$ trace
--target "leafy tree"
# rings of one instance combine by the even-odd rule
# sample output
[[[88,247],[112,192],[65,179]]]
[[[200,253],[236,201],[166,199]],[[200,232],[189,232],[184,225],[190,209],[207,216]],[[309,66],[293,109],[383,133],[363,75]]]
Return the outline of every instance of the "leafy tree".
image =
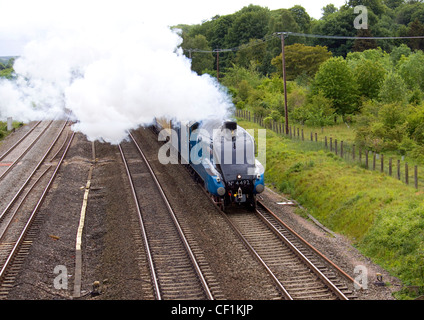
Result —
[[[411,50],[406,44],[401,44],[400,46],[396,47],[391,51],[390,56],[394,66],[396,66],[402,56],[407,57],[411,54],[412,51]]]
[[[423,36],[424,34],[424,24],[422,23],[417,19],[416,19],[408,25],[408,27],[407,36],[411,37],[418,36]],[[409,47],[413,50],[424,50],[424,39],[408,39],[408,43]]]
[[[235,63],[245,68],[249,68],[252,62],[257,66],[258,70],[260,70],[263,74],[267,74],[269,70],[269,64],[267,60],[267,55],[266,44],[263,40],[257,39],[251,39],[247,45],[242,45],[240,49],[236,54]]]
[[[413,21],[417,18],[423,22],[421,19],[422,15],[422,11],[424,8],[424,3],[417,1],[418,2],[408,1],[410,2],[405,2],[396,8],[395,13],[395,21],[399,24],[407,25]]]
[[[383,4],[387,6],[387,7],[391,9],[395,9],[404,3],[404,0],[383,0]]]
[[[413,109],[413,111],[407,117],[406,121],[407,123],[407,131],[410,138],[411,138],[419,144],[424,146],[424,106],[418,106]]]
[[[338,11],[337,6],[336,8],[334,4],[328,4],[321,9],[322,13],[322,18],[320,19],[324,19],[330,15],[337,12]]]
[[[386,76],[384,80],[380,89],[379,96],[380,101],[387,104],[392,103],[401,103],[401,104],[406,102],[407,94],[407,88],[404,81],[400,75],[394,72],[389,72]]]
[[[270,13],[268,9],[257,6],[251,5],[244,8],[237,13],[236,12],[236,17],[231,26],[228,30],[225,40],[226,44],[228,48],[239,46],[239,45],[248,43],[252,39],[259,39],[264,38],[268,31],[268,26]]]
[[[386,10],[386,6],[384,5],[382,0],[348,0],[347,2],[348,6],[352,7],[353,8],[360,5],[367,7],[367,10],[370,10],[377,15],[379,15],[383,14]]]
[[[332,100],[336,113],[344,116],[348,114],[352,114],[358,111],[358,94],[357,85],[353,73],[345,60],[341,57],[332,57],[323,63],[316,74],[312,86],[312,94],[317,94],[321,91],[324,96],[325,97]]]
[[[374,61],[370,59],[362,59],[357,62],[356,66],[353,71],[356,81],[358,85],[359,94],[367,98],[372,99],[377,99],[380,91],[381,86],[383,82],[386,71],[383,65],[378,61]]]
[[[315,24],[312,29],[312,33],[316,34],[334,36],[344,36],[353,37],[358,33],[353,24],[354,16],[353,8],[348,8],[342,7],[339,11],[326,15]],[[334,56],[345,56],[351,49],[353,44],[353,40],[333,39],[316,39],[316,44],[325,46],[332,52]]]
[[[211,50],[206,39],[204,35],[199,34],[192,38],[185,38],[181,48],[185,49],[185,54],[190,57],[191,55],[192,63],[192,70],[197,72],[198,74],[202,74],[205,70],[213,68],[214,62],[214,58],[212,53],[199,52],[191,51],[193,49],[198,49],[207,51]]]
[[[322,127],[330,125],[334,122],[335,111],[332,107],[332,101],[324,96],[320,91],[318,94],[310,97],[305,105],[295,109],[291,117],[297,120],[308,125]]]
[[[400,60],[398,64],[398,73],[401,77],[410,90],[419,89],[424,89],[424,54],[422,51],[418,51],[409,55],[408,57],[403,56]]]
[[[13,66],[14,64],[15,58],[10,58],[5,65],[1,63],[0,64],[0,78],[12,79],[13,78],[14,70]]]
[[[355,39],[352,50],[354,51],[361,52],[366,50],[373,49],[377,48],[377,44],[375,39]],[[357,35],[355,36],[360,37],[372,37],[372,35],[369,29],[359,29]]]
[[[296,5],[289,9],[289,10],[294,18],[302,33],[310,33],[311,29],[311,18],[307,12],[306,12],[305,8],[299,5]]]
[[[362,113],[356,119],[357,126],[355,139],[358,144],[371,150],[378,152],[390,150],[399,150],[400,145],[406,141],[407,134],[406,125],[407,112],[405,112],[405,107],[397,103],[390,103],[384,104],[373,102],[368,102],[363,106]]]
[[[299,76],[305,74],[310,77],[313,77],[318,70],[321,64],[332,56],[332,53],[328,51],[326,47],[318,46],[307,46],[303,44],[293,44],[285,47],[285,57],[287,77],[288,80],[293,80]],[[282,53],[280,55],[274,58],[271,63],[275,66],[279,75],[282,75]]]

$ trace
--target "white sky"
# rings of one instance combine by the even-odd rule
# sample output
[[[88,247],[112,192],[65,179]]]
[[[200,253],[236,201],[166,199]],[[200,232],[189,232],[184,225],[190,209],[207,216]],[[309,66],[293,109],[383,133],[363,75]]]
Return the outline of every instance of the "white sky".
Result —
[[[270,9],[289,8],[295,5],[302,5],[310,16],[317,19],[321,18],[321,8],[332,2],[338,9],[346,0],[238,0],[151,0],[147,1],[133,0],[0,0],[0,56],[19,55],[22,51],[23,46],[28,42],[42,36],[56,28],[100,28],[105,24],[109,26],[114,23],[123,24],[142,19],[168,25],[173,25],[181,23],[188,24],[197,24],[216,15],[231,14],[250,4],[256,4]]]

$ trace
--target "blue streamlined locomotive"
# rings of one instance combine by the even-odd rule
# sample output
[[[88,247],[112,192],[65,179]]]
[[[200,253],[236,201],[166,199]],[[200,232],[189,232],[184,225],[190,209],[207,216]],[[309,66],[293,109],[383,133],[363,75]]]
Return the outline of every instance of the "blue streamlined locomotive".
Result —
[[[256,195],[264,191],[264,168],[255,157],[255,142],[253,137],[243,128],[237,125],[236,121],[208,121],[181,123],[176,123],[169,121],[156,119],[154,126],[159,133],[159,140],[165,140],[164,136],[169,139],[167,143],[170,150],[176,153],[179,161],[184,164],[199,178],[203,181],[206,190],[217,204],[223,209],[233,204],[245,204],[252,209],[256,207]]]

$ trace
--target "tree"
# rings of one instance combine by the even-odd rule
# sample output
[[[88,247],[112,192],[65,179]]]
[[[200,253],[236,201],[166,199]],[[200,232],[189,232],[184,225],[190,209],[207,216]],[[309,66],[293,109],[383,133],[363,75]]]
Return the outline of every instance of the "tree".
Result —
[[[312,86],[311,94],[317,94],[321,91],[324,96],[325,97],[332,100],[336,113],[343,116],[355,113],[358,109],[358,94],[357,85],[353,74],[346,61],[341,57],[332,57],[323,63],[316,74]]]
[[[378,61],[373,60],[369,59],[360,59],[357,63],[354,69],[354,74],[356,81],[358,85],[359,94],[367,98],[372,99],[377,99],[380,91],[381,86],[383,82],[386,71],[383,65]]]
[[[251,39],[247,45],[242,45],[240,49],[237,53],[236,56],[235,62],[239,65],[245,68],[249,68],[252,61],[259,67],[263,62],[264,57],[266,54],[266,44],[263,40],[257,39]]]
[[[198,33],[194,38],[185,38],[182,44],[182,48],[185,49],[185,54],[189,57],[191,52],[192,64],[192,70],[196,72],[200,75],[206,70],[213,69],[214,63],[214,58],[212,53],[197,52],[189,51],[193,49],[198,49],[207,51],[211,51],[205,36]]]
[[[252,39],[262,39],[267,34],[268,30],[269,16],[269,9],[263,8],[259,6],[250,5],[250,6],[244,8],[235,14],[236,18],[229,29],[225,39],[226,46],[229,48],[239,46],[239,45],[248,43]]]
[[[407,88],[401,76],[394,72],[390,72],[392,73],[387,74],[385,79],[380,89],[379,95],[380,101],[387,104],[394,103],[402,103],[406,102],[407,92]]]
[[[377,48],[377,44],[375,39],[355,39],[354,44],[352,50],[357,52],[361,52],[369,49],[373,49]],[[359,29],[356,36],[359,37],[372,37],[372,35],[369,29]]]
[[[410,23],[408,27],[407,36],[411,37],[418,36],[423,36],[424,34],[424,24],[422,23],[417,19]],[[424,50],[424,39],[408,39],[408,43],[409,47],[413,50]]]
[[[321,9],[322,13],[322,18],[320,19],[324,19],[330,15],[338,11],[334,4],[328,4]]]
[[[404,0],[383,0],[383,2],[387,7],[391,9],[395,9],[404,3]]]
[[[424,90],[424,55],[422,51],[418,51],[414,53],[411,53],[408,57],[403,56],[399,61],[398,66],[398,73],[402,78],[405,83],[408,87],[408,89],[413,90],[417,89]]]
[[[396,47],[391,51],[390,56],[394,67],[395,67],[400,60],[402,56],[407,57],[412,53],[411,49],[405,44],[401,44],[400,46]]]
[[[348,0],[347,2],[348,6],[349,6],[353,8],[360,5],[366,6],[368,10],[370,10],[377,15],[379,15],[383,14],[386,10],[386,8],[382,0]]]
[[[306,12],[305,8],[299,5],[296,5],[289,9],[289,10],[294,18],[302,33],[310,33],[311,29],[311,18],[307,12]]]
[[[318,46],[307,46],[303,44],[293,44],[285,47],[285,54],[287,78],[289,80],[295,80],[299,75],[305,74],[310,77],[313,77],[318,70],[320,65],[332,56],[332,53],[328,51],[326,47]],[[282,53],[280,55],[274,58],[271,63],[275,66],[279,75],[282,75]]]
[[[334,115],[335,111],[332,107],[332,101],[324,96],[320,91],[317,95],[310,97],[305,105],[295,109],[292,115],[292,117],[299,121],[308,125],[315,126],[323,127],[327,125],[331,125],[334,120]]]
[[[358,33],[353,24],[354,14],[353,8],[346,8],[342,7],[339,11],[326,15],[315,24],[312,29],[312,33],[316,34],[334,36],[346,36],[353,37]],[[351,49],[353,44],[353,40],[331,39],[316,39],[316,44],[325,46],[332,52],[334,56],[346,56]]]

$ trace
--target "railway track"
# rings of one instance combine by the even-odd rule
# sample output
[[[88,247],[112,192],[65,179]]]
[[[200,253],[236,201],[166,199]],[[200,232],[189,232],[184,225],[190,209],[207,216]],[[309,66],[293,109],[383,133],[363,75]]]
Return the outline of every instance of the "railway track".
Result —
[[[0,156],[0,181],[6,176],[33,147],[36,143],[50,127],[53,121],[40,121],[35,124],[27,133],[6,151]]]
[[[186,235],[165,195],[151,166],[133,136],[130,134],[131,141],[122,143],[119,147],[128,177],[137,211],[144,247],[147,257],[150,272],[150,276],[155,298],[159,300],[189,299],[194,300],[214,299],[213,291],[207,283],[213,282],[213,275],[209,274],[209,279],[204,278],[208,268],[206,262],[202,260],[202,255],[197,248],[193,248],[192,241],[188,241]]]
[[[24,183],[5,207],[0,214],[0,299],[5,299],[26,256],[37,233],[37,228],[39,221],[38,211],[44,200],[55,178],[73,139],[74,135],[64,134],[68,121],[64,121],[50,145],[34,169],[29,175]],[[59,143],[61,139],[63,142]]]
[[[273,279],[285,299],[290,300],[348,300],[356,297],[343,278],[348,278],[349,282],[354,281],[341,270],[300,237],[287,226],[264,205],[259,200],[256,212],[247,211],[242,209],[227,213],[221,212],[248,248],[264,267]]]

